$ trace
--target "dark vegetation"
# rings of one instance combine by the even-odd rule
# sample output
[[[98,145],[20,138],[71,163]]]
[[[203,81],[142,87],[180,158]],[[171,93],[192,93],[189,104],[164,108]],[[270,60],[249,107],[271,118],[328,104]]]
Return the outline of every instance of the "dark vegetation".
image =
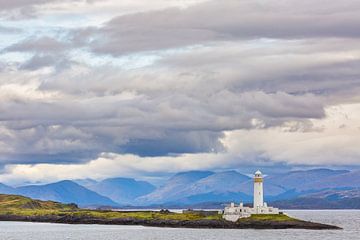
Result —
[[[242,219],[235,223],[223,220],[221,215],[216,212],[196,211],[188,211],[184,213],[177,213],[171,212],[165,209],[160,211],[126,211],[94,210],[80,209],[74,204],[64,204],[51,201],[42,201],[15,195],[0,195],[0,221],[18,221],[41,222],[76,224],[104,224],[127,225],[137,225],[161,227],[188,228],[240,228],[273,229],[293,228],[306,229],[340,229],[334,226],[303,221],[292,218],[285,215],[254,215],[249,218]]]

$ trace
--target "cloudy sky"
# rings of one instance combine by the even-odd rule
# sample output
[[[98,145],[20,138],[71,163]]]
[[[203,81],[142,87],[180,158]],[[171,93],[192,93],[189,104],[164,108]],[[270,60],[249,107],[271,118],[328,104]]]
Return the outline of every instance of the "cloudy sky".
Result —
[[[93,178],[98,179],[116,176],[129,176],[156,181],[169,174],[180,171],[237,169],[243,172],[260,167],[274,171],[318,167],[348,168],[360,166],[360,2],[356,0],[331,1],[327,0],[281,1],[275,0],[77,0],[0,0],[0,182],[15,184],[27,182],[47,182],[65,179]]]

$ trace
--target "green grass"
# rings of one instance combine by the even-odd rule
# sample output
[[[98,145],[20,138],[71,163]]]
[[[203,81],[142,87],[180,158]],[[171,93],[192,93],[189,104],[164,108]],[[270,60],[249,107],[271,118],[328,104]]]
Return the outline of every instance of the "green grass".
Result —
[[[13,195],[4,195],[0,194],[0,215],[34,216],[43,216],[47,215],[64,216],[90,217],[94,218],[109,219],[127,218],[142,219],[176,220],[198,220],[205,219],[218,220],[222,219],[222,215],[218,214],[207,216],[203,216],[202,214],[194,213],[165,213],[150,211],[137,211],[131,212],[125,211],[121,212],[115,211],[110,211],[90,210],[80,209],[73,205],[69,204],[65,204],[49,201],[43,201],[35,200],[25,197]]]
[[[51,210],[57,209],[55,210],[70,210],[77,209],[76,205],[72,204],[64,204],[56,202],[50,201],[44,201],[34,200],[30,198],[25,197],[16,195],[10,195],[0,194],[0,209],[37,209],[42,210],[46,209]]]
[[[83,210],[76,213],[77,214],[81,215],[85,215],[98,218],[112,219],[121,218],[127,218],[146,219],[150,219],[173,220],[190,220],[211,219],[221,219],[221,215],[216,215],[205,217],[200,214],[185,213],[163,213],[152,211],[142,211],[130,212],[100,211],[87,211]]]
[[[77,208],[75,205],[69,204],[64,204],[51,201],[44,201],[34,200],[30,198],[14,195],[4,195],[0,194],[0,215],[32,216],[47,216],[51,215],[56,216],[67,216],[82,217],[106,219],[121,219],[126,218],[152,220],[201,220],[205,219],[214,220],[222,220],[222,214],[216,214],[209,216],[205,216],[200,213],[192,212],[186,213],[182,213],[146,211],[124,211],[120,212],[116,211],[89,210]],[[252,217],[239,219],[239,221],[300,221],[283,214],[276,215],[266,214],[255,214],[251,216]]]
[[[278,222],[287,221],[300,221],[296,219],[288,216],[284,214],[254,214],[250,216],[252,217],[239,219],[239,221],[280,221]]]

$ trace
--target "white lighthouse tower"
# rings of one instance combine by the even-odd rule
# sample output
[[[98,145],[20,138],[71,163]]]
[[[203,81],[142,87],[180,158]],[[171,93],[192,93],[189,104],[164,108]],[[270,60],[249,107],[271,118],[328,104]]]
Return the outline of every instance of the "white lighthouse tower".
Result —
[[[255,172],[254,181],[254,194],[253,207],[255,210],[260,208],[264,206],[263,193],[263,179],[262,174],[259,170]]]
[[[267,203],[264,202],[263,187],[263,178],[262,174],[259,170],[255,172],[254,179],[254,193],[253,208],[246,206],[241,202],[239,205],[235,205],[235,203],[231,203],[230,205],[226,206],[223,211],[223,218],[226,220],[236,222],[240,218],[244,218],[249,217],[253,214],[279,214],[279,209],[277,208],[267,206]]]

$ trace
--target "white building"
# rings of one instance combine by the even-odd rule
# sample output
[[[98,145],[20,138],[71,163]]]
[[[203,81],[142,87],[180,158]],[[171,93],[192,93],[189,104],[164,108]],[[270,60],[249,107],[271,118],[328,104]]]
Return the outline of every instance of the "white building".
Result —
[[[233,221],[234,222],[241,218],[249,217],[253,214],[279,214],[279,209],[277,208],[269,207],[268,208],[267,203],[264,202],[263,191],[263,179],[262,174],[259,170],[255,172],[254,179],[254,194],[253,207],[245,207],[242,202],[238,205],[234,205],[236,204],[232,203],[228,206],[226,206],[223,212],[223,218],[229,221]]]

